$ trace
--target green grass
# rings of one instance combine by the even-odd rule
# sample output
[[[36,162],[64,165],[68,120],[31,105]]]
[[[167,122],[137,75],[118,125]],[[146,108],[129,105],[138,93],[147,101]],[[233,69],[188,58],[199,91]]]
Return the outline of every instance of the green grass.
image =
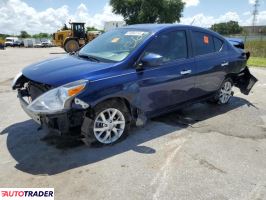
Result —
[[[266,58],[256,57],[250,57],[250,59],[248,61],[248,66],[262,67],[266,67]]]
[[[266,41],[247,41],[245,44],[245,50],[250,51],[252,57],[257,57],[266,58]]]

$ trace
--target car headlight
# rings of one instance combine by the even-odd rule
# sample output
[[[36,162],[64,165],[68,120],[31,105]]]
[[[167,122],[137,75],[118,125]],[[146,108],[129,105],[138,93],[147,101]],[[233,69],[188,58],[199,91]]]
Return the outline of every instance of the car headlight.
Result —
[[[68,108],[69,102],[85,88],[86,84],[89,81],[85,80],[79,80],[59,87],[51,90],[45,93],[37,98],[31,103],[28,105],[28,109],[36,113],[44,113],[48,114],[55,113],[62,111],[67,108]]]

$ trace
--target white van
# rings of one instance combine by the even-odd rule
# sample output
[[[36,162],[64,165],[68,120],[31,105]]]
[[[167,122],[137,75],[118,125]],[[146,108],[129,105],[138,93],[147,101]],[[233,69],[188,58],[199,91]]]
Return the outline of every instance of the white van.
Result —
[[[19,39],[16,37],[6,37],[5,42],[5,46],[13,46],[14,42],[18,41]]]

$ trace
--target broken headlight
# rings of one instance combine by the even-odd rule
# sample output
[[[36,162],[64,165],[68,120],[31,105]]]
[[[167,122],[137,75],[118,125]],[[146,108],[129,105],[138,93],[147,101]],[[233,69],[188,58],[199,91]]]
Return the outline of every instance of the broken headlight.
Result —
[[[28,109],[32,111],[32,112],[39,113],[49,114],[56,113],[62,111],[68,107],[68,103],[77,95],[84,90],[85,86],[88,81],[86,80],[79,80],[59,87],[51,90],[45,93],[37,98],[31,103],[28,105]]]
[[[13,80],[11,87],[12,85],[12,89],[15,89],[16,84],[19,78],[22,76],[22,72],[19,72],[15,77]]]

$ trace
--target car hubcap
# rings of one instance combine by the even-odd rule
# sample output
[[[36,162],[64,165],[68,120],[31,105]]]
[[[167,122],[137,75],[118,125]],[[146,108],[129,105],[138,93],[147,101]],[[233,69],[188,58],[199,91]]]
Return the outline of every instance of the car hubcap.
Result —
[[[94,123],[94,134],[98,141],[105,144],[109,144],[116,141],[120,138],[124,131],[125,127],[125,119],[122,113],[118,110],[114,108],[110,108],[105,110],[98,114]]]
[[[220,94],[219,98],[221,103],[223,103],[223,104],[228,102],[232,94],[232,86],[231,82],[225,82],[223,86],[220,91]]]

